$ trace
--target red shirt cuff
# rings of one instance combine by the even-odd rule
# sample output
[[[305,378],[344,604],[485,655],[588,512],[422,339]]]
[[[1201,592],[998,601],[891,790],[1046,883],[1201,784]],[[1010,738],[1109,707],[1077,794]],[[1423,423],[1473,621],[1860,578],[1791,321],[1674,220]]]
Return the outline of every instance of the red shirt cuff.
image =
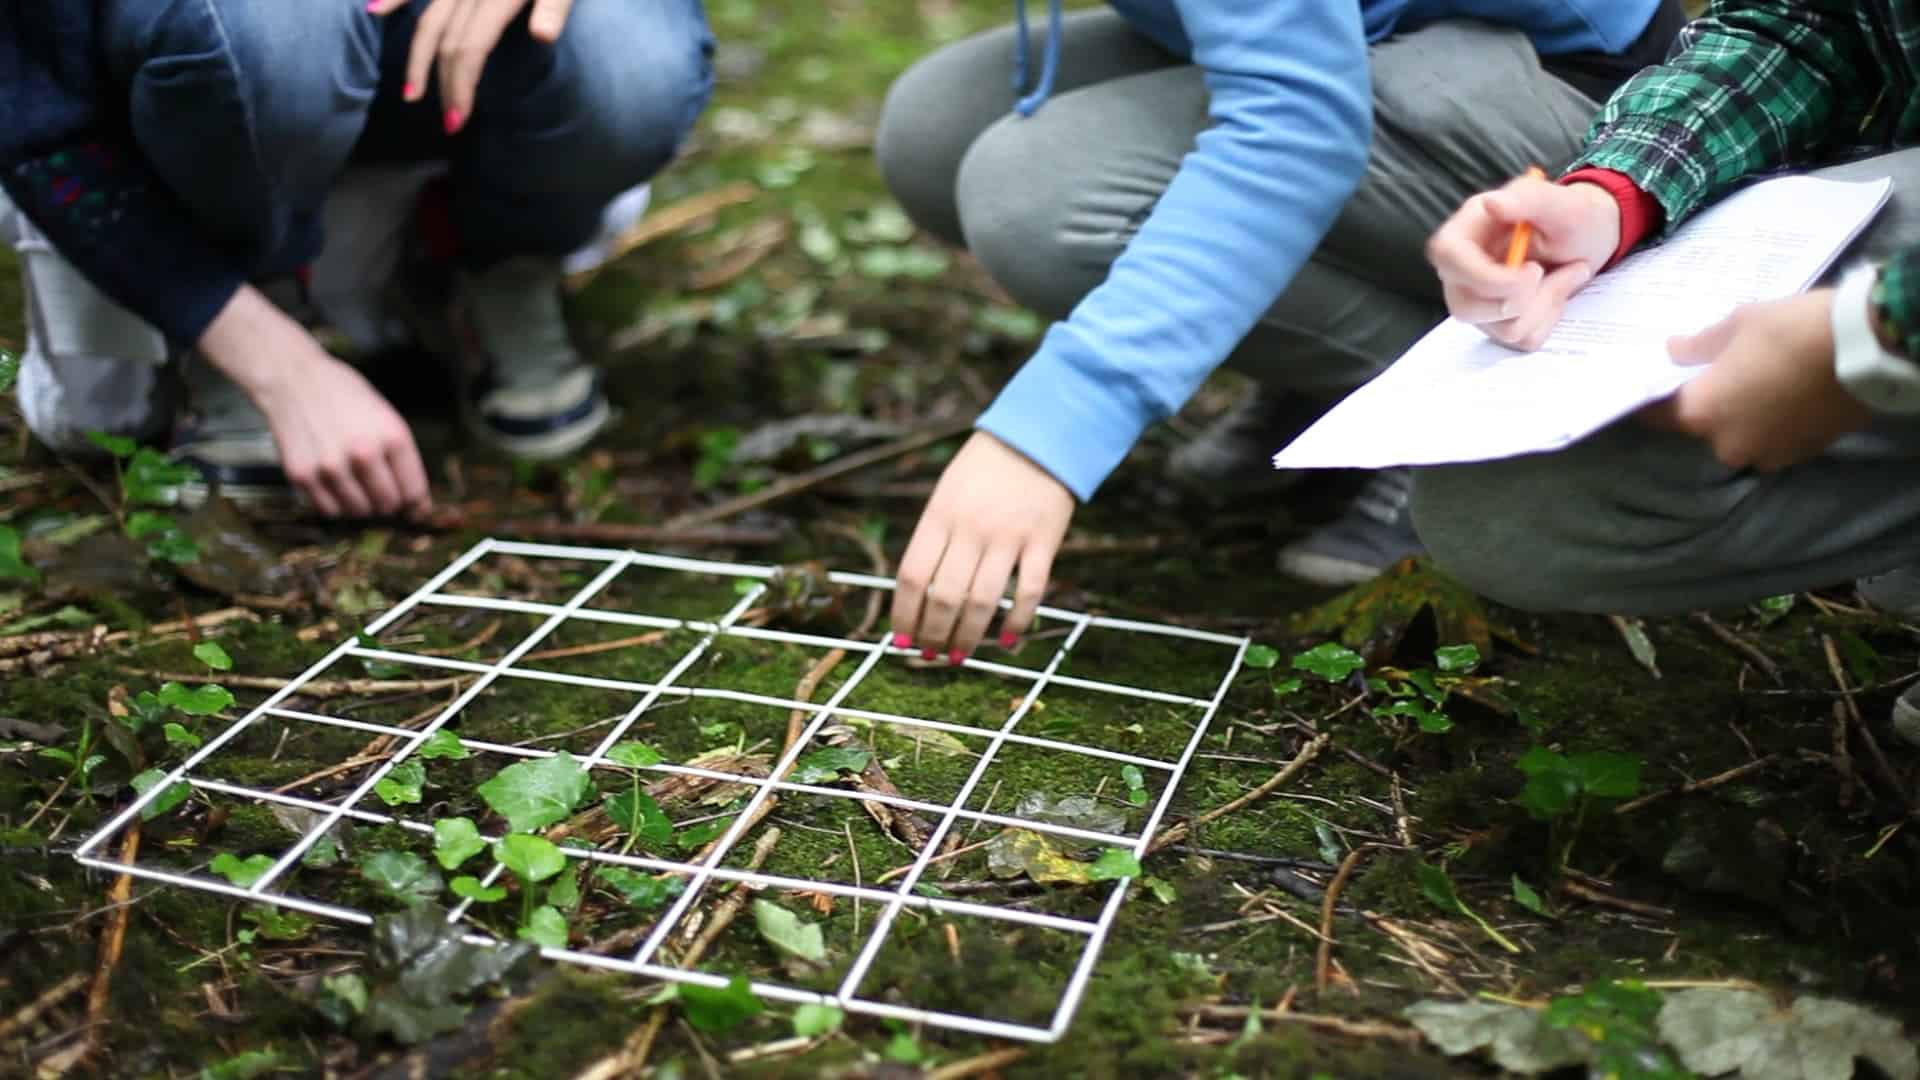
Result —
[[[1595,184],[1608,192],[1618,204],[1621,216],[1619,245],[1608,263],[1609,267],[1625,256],[1659,225],[1663,217],[1663,209],[1654,197],[1642,190],[1627,175],[1608,169],[1586,167],[1565,175],[1558,182],[1563,185],[1579,182]]]

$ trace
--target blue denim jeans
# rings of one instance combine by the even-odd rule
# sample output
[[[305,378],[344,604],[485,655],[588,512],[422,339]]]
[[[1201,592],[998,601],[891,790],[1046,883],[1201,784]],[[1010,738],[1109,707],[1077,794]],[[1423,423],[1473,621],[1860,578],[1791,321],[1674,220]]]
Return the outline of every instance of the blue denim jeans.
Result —
[[[413,29],[431,0],[417,0],[383,18],[368,14],[359,0],[107,0],[101,15],[110,79],[125,90],[134,138],[168,186],[257,276],[286,273],[312,260],[322,243],[321,206],[349,160],[396,162],[441,159],[448,163],[461,261],[476,269],[510,256],[567,254],[593,236],[606,203],[668,165],[711,94],[713,41],[699,0],[578,0],[559,41],[546,46],[528,35],[524,12],[489,56],[470,118],[458,136],[447,136],[432,78],[424,101],[408,104],[400,96]]]

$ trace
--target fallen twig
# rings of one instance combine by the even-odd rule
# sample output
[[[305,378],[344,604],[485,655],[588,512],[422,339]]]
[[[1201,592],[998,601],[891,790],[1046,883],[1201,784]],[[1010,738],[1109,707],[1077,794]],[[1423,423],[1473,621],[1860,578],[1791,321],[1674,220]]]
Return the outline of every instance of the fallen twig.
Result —
[[[667,529],[690,530],[727,519],[809,489],[823,483],[950,438],[971,429],[973,420],[946,421],[881,445],[843,455],[807,472],[784,477],[754,492],[725,500],[712,506],[677,516],[667,523]]]
[[[132,874],[122,873],[115,878],[108,891],[108,900],[115,908],[102,932],[95,973],[89,992],[87,1014],[89,1038],[105,1024],[112,978],[121,957],[128,925],[133,909],[130,902],[133,880]],[[138,852],[141,836],[140,822],[136,820],[129,825],[120,849],[119,858],[123,866],[132,864]]]
[[[1563,877],[1558,884],[1559,890],[1571,896],[1593,903],[1649,918],[1669,918],[1674,914],[1671,910],[1655,905],[1631,900],[1613,895],[1573,879]]]
[[[1286,783],[1312,762],[1331,740],[1331,735],[1324,733],[1310,739],[1291,762],[1273,776],[1248,793],[1190,821],[1181,823],[1162,832],[1146,850],[1149,855],[1181,841],[1194,830],[1257,801]]]
[[[695,196],[645,216],[612,243],[601,266],[569,274],[564,281],[569,290],[583,289],[602,269],[647,243],[690,227],[722,210],[751,201],[760,193],[757,186],[747,181],[736,181],[715,190]]]
[[[236,620],[259,621],[259,614],[247,608],[235,607],[220,610],[195,618],[155,624],[141,631],[125,630],[98,634],[99,626],[82,630],[46,631],[0,638],[0,671],[0,675],[42,666],[50,662],[67,659],[110,646],[136,641],[143,644],[194,631],[202,632]]]
[[[38,1019],[86,984],[88,977],[87,972],[74,972],[42,993],[5,1020],[0,1020],[0,1043],[33,1025]]]
[[[428,692],[459,687],[476,676],[462,675],[443,678],[411,680],[356,679],[312,680],[300,685],[298,697],[323,698]],[[279,690],[291,683],[291,679],[275,677],[234,675],[230,673],[199,674],[195,673],[173,673],[133,667],[120,667],[118,671],[129,676],[190,684],[217,683],[229,689]]]
[[[1776,762],[1778,758],[1774,755],[1769,755],[1702,779],[1693,781],[1663,790],[1650,793],[1615,807],[1613,811],[1616,815],[1630,813],[1652,803],[1674,795],[1693,794],[1719,787],[1759,771]]]
[[[561,659],[591,655],[633,647],[653,646],[663,641],[671,634],[666,630],[656,630],[647,633],[618,639],[557,648],[531,653],[522,658],[522,662]]]
[[[926,1074],[926,1080],[963,1080],[991,1073],[1024,1059],[1031,1051],[1025,1048],[1011,1047],[990,1052],[947,1064],[934,1069]]]
[[[1384,1039],[1417,1046],[1423,1042],[1423,1036],[1415,1028],[1374,1022],[1354,1021],[1339,1017],[1272,1008],[1258,1011],[1258,1015],[1262,1022],[1298,1025],[1321,1031],[1354,1037]],[[1250,1007],[1209,1004],[1185,1007],[1181,1011],[1182,1015],[1203,1020],[1214,1020],[1243,1024],[1253,1011]]]
[[[1335,943],[1332,936],[1333,922],[1339,897],[1351,875],[1367,849],[1360,846],[1351,850],[1342,861],[1326,890],[1322,902],[1319,943],[1316,955],[1315,972],[1316,992],[1324,996],[1330,983],[1332,950]]]
[[[1920,809],[1916,809],[1913,796],[1885,756],[1870,728],[1864,721],[1847,675],[1841,664],[1836,647],[1830,635],[1822,634],[1823,648],[1831,675],[1843,693],[1842,701],[1853,728],[1866,746],[1876,771],[1910,813],[1920,814]]]
[[[1783,684],[1783,677],[1778,664],[1751,642],[1717,622],[1706,612],[1695,612],[1692,617],[1704,626],[1716,637],[1753,663],[1778,685]]]
[[[780,529],[739,527],[691,527],[672,524],[651,525],[598,522],[573,522],[561,520],[494,519],[470,517],[456,509],[438,513],[422,521],[419,528],[442,532],[480,531],[499,536],[603,543],[690,547],[707,546],[766,546],[776,544],[785,539],[785,533]]]

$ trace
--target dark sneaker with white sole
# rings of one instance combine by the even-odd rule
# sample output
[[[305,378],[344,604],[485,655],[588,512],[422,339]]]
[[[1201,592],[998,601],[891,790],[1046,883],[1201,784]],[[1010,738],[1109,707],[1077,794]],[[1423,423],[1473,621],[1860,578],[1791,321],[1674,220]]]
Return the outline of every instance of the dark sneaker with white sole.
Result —
[[[1880,612],[1905,620],[1920,619],[1920,566],[1908,566],[1856,580],[1856,588],[1862,600]],[[1920,748],[1920,684],[1915,684],[1902,692],[1891,707],[1891,726],[1896,735],[1909,746]]]
[[[1175,450],[1167,459],[1167,476],[1203,500],[1221,502],[1246,495],[1280,492],[1299,481],[1299,472],[1275,470],[1271,458],[1325,413],[1328,403],[1302,395],[1254,387],[1196,438]]]
[[[1281,571],[1297,579],[1322,586],[1343,587],[1364,583],[1405,558],[1424,554],[1425,550],[1413,528],[1409,504],[1412,476],[1409,469],[1390,469],[1374,473],[1339,517],[1282,550],[1278,559]]]

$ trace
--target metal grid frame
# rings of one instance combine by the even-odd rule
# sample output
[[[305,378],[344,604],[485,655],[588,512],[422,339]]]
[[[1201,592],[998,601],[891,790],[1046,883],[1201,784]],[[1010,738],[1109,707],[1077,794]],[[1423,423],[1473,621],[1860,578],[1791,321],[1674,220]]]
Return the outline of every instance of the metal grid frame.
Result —
[[[656,963],[663,943],[712,881],[820,893],[882,904],[883,910],[836,991],[824,993],[755,980],[754,993],[777,1001],[832,1004],[850,1013],[902,1019],[989,1036],[1036,1042],[1059,1040],[1070,1024],[1132,880],[1119,879],[1095,921],[920,894],[914,889],[958,820],[1004,825],[1123,848],[1143,857],[1247,652],[1248,638],[1042,607],[1039,614],[1069,627],[1048,663],[1035,670],[967,658],[964,667],[1032,684],[999,730],[843,707],[847,697],[884,658],[917,655],[887,643],[734,625],[766,592],[777,567],[707,561],[622,550],[488,540],[481,541],[365,628],[376,635],[421,607],[450,606],[545,617],[535,629],[494,663],[480,663],[366,647],[349,638],[204,745],[91,835],[75,854],[87,866],[367,926],[373,918],[358,910],[269,890],[340,820],[398,826],[432,840],[433,826],[362,807],[375,785],[503,676],[635,693],[641,698],[579,762],[586,770],[602,764],[636,720],[663,698],[713,698],[810,712],[802,734],[762,778],[661,762],[642,771],[703,777],[752,787],[752,795],[704,859],[694,863],[564,847],[566,857],[688,877],[686,888],[659,918],[639,949],[628,959],[543,947],[549,959],[674,981],[722,987],[722,976]],[[1062,931],[1083,937],[1079,958],[1047,1027],[862,999],[858,992],[900,913],[908,907]],[[885,888],[781,876],[719,865],[756,821],[756,812],[776,791],[885,804],[938,816],[934,834],[896,885]],[[205,792],[312,811],[318,820],[251,885],[243,888],[213,876],[118,861],[97,853],[150,802],[181,781]],[[966,807],[1002,746],[1010,743],[1118,762],[1165,774],[1165,781],[1140,833],[1128,837]],[[987,743],[957,794],[946,804],[783,780],[832,715],[980,738]],[[267,717],[393,737],[398,749],[338,803],[325,803],[195,775],[194,771],[247,729]],[[424,726],[412,730],[281,707],[330,666],[347,658],[392,661],[478,676]],[[1050,684],[1187,707],[1199,715],[1187,744],[1173,761],[1028,734],[1017,729]],[[1089,628],[1198,640],[1231,649],[1231,660],[1213,696],[1203,699],[1059,674],[1062,663]],[[803,702],[730,690],[677,685],[677,681],[717,641],[728,637],[843,649],[860,660],[853,672],[824,703]],[[515,667],[517,662],[567,620],[695,631],[699,640],[656,682],[642,683]],[[750,583],[730,610],[711,621],[679,619],[584,606],[630,566],[729,577]],[[604,567],[563,605],[440,592],[464,572],[489,555],[604,563]],[[564,752],[459,738],[468,749],[523,760]],[[828,580],[846,587],[892,590],[891,578],[833,571]],[[498,939],[476,930],[466,935],[475,944],[496,944]],[[459,923],[472,901],[463,899],[448,915]],[[504,869],[496,863],[481,881],[491,886]]]

